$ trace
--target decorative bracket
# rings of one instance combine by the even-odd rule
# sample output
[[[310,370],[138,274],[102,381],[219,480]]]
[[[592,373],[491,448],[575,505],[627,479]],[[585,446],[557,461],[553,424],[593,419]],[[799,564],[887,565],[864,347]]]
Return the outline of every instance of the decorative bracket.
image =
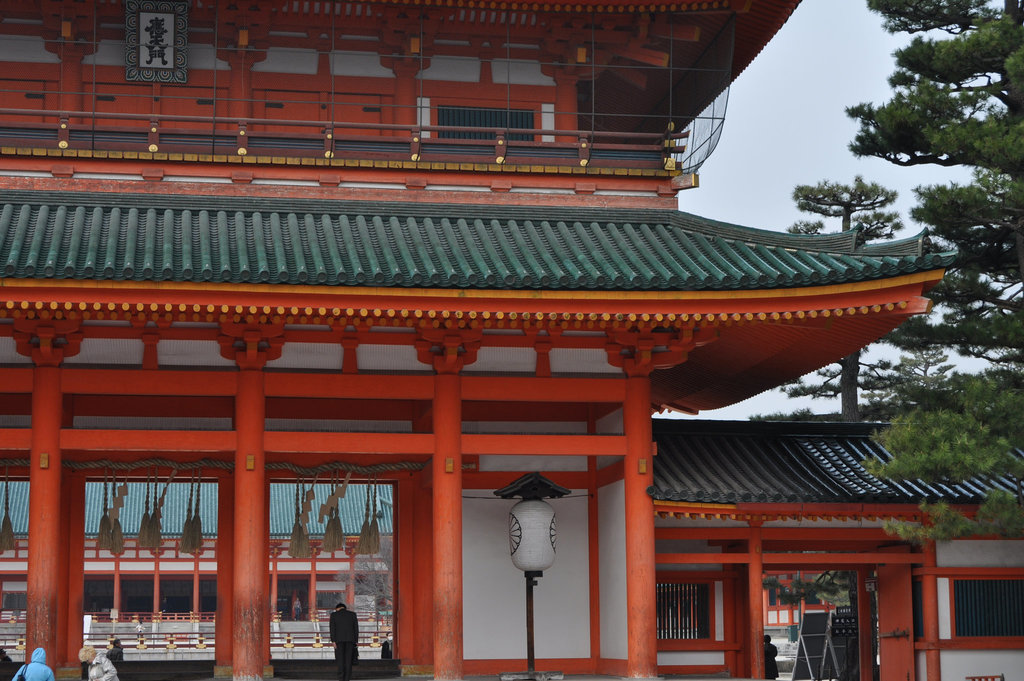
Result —
[[[78,320],[48,320],[44,321],[15,319],[13,335],[18,353],[30,357],[37,366],[59,366],[63,360],[78,354],[83,337]]]
[[[221,326],[222,333],[218,338],[221,348],[221,354],[224,358],[235,361],[240,369],[262,369],[267,362],[279,358],[282,352],[284,341],[284,324],[272,325],[253,325],[226,323]]]
[[[458,374],[465,366],[475,362],[482,340],[482,331],[475,330],[422,329],[415,345],[419,361],[431,365],[438,374]]]
[[[632,331],[610,332],[606,348],[609,364],[622,369],[627,376],[648,376],[653,370],[670,368],[686,361],[691,350],[714,341],[718,336],[713,328],[685,328],[673,332],[653,331]]]

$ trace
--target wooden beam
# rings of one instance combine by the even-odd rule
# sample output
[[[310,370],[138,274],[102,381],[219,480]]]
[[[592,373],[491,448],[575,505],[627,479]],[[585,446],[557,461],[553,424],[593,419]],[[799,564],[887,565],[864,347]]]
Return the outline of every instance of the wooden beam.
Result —
[[[921,554],[868,552],[864,553],[813,553],[793,552],[791,553],[763,553],[762,558],[764,565],[826,566],[870,564],[913,564],[923,562],[924,558]],[[744,564],[749,562],[750,557],[747,552],[739,553],[659,553],[656,558],[657,564]]]
[[[607,378],[548,378],[526,377],[487,377],[467,375],[463,377],[463,401],[521,401],[544,402],[608,402],[621,404],[625,397],[625,382],[621,377]]]
[[[398,456],[413,455],[431,455],[434,447],[434,436],[430,433],[334,433],[312,432],[290,432],[275,431],[264,433],[265,446],[267,453],[354,454],[366,453]]]
[[[84,369],[66,368],[62,370],[61,389],[64,394],[141,395],[232,395],[236,394],[237,374],[234,370],[216,371],[202,371],[114,369]]]
[[[62,429],[60,435],[60,448],[65,451],[108,452],[123,452],[132,451],[152,453],[162,452],[173,453],[226,452],[236,450],[236,435],[234,431],[139,430],[81,429]]]

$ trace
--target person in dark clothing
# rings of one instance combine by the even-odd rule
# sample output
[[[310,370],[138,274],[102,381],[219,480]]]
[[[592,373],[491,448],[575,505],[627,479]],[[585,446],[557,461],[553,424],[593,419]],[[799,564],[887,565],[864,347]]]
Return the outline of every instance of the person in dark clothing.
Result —
[[[765,679],[777,679],[779,674],[776,658],[778,652],[776,646],[772,645],[770,635],[765,634],[764,640]]]
[[[352,672],[352,664],[358,642],[359,627],[356,615],[353,611],[348,610],[344,603],[338,603],[330,616],[330,640],[335,644],[335,655],[338,666],[338,681],[350,681]]]
[[[0,662],[11,662],[13,661],[6,652],[4,648],[0,648]]]
[[[112,648],[107,653],[107,659],[113,663],[117,663],[123,661],[123,648],[120,639],[115,638],[112,642]]]

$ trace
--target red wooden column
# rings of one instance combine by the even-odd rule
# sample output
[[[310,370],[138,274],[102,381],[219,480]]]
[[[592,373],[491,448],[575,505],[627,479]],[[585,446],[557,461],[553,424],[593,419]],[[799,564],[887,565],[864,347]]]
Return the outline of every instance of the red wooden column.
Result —
[[[653,503],[647,491],[653,480],[652,441],[649,363],[643,363],[627,369],[626,390],[623,414],[626,445],[624,464],[624,496],[626,535],[625,540],[627,582],[626,586],[628,609],[626,613],[628,640],[627,678],[657,678],[656,599],[655,579],[656,575]]]
[[[747,644],[750,648],[750,674],[752,678],[764,678],[764,627],[763,623],[764,613],[764,602],[762,536],[760,521],[751,521],[749,544],[748,585],[748,602],[750,629]]]
[[[222,334],[220,338],[222,356],[235,361],[239,369],[236,388],[234,421],[236,436],[236,448],[233,476],[232,535],[231,549],[232,579],[232,639],[232,673],[234,681],[253,681],[263,678],[264,664],[269,658],[269,625],[267,596],[269,591],[268,559],[269,551],[268,489],[265,468],[264,436],[266,407],[263,369],[268,361],[281,357],[283,326],[227,324],[221,326]]]
[[[215,664],[221,668],[218,675],[223,675],[227,672],[233,658],[233,623],[234,531],[234,507],[235,499],[233,478],[220,477],[218,481],[218,506],[216,551],[217,565],[217,608],[215,626]]]
[[[461,379],[457,371],[451,372],[438,372],[435,378],[435,388],[433,418],[435,445],[432,461],[433,491],[433,546],[434,568],[433,572],[434,616],[434,678],[440,680],[461,679],[463,675],[462,566],[462,520]]]
[[[907,565],[878,565],[878,600],[880,604],[878,615],[880,681],[902,681],[915,678],[915,667],[913,633],[913,616],[911,567]]]
[[[78,655],[83,639],[84,550],[85,546],[84,528],[85,522],[84,516],[86,480],[85,473],[65,473],[65,492],[64,497],[67,501],[68,514],[66,522],[67,532],[67,556],[66,565],[68,592],[66,603],[66,628],[64,651],[61,659],[50,661],[52,667],[79,667]],[[115,556],[115,600],[117,584],[117,572],[120,559]],[[117,607],[117,600],[113,606]]]
[[[269,644],[265,637],[267,613],[266,592],[267,554],[265,550],[265,539],[268,532],[264,490],[266,485],[264,439],[265,404],[264,379],[261,367],[245,366],[240,363],[236,401],[235,424],[237,439],[234,476],[233,607],[233,645],[232,658],[233,678],[237,681],[252,681],[263,678],[265,652]]]
[[[433,677],[440,680],[461,679],[463,675],[462,562],[462,458],[461,446],[462,407],[460,370],[475,359],[481,335],[478,331],[444,329],[435,331],[424,331],[416,346],[420,362],[433,364],[435,373],[432,421],[434,436],[434,451],[431,464],[432,491],[433,579]]]
[[[922,608],[923,640],[925,644],[926,681],[941,681],[941,674],[940,651],[938,647],[939,639],[939,626],[937,576],[934,571],[936,563],[935,541],[929,541],[925,548],[925,559],[922,577]]]
[[[61,555],[66,556],[66,543],[61,543],[68,530],[62,522],[62,457],[60,447],[60,433],[62,421],[61,361],[77,352],[79,337],[76,324],[71,322],[40,323],[18,320],[15,324],[14,336],[18,352],[32,358],[35,365],[33,377],[31,445],[29,468],[30,489],[27,576],[26,645],[29,652],[40,646],[46,650],[48,658],[56,661],[60,655],[59,640],[66,630],[59,635],[59,603],[67,594],[66,572],[61,569]]]

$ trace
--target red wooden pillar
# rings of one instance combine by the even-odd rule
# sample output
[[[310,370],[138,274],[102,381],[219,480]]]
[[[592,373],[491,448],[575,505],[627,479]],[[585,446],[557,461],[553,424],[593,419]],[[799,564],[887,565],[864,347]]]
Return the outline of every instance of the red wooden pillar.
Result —
[[[394,100],[393,115],[395,124],[407,126],[411,129],[417,129],[419,125],[419,118],[417,106],[417,87],[419,83],[416,76],[420,69],[419,59],[406,58],[404,59],[396,59],[392,69],[395,75],[394,84]]]
[[[626,392],[623,415],[626,444],[624,472],[625,537],[628,611],[626,615],[628,638],[627,678],[655,678],[657,674],[656,608],[654,518],[653,503],[646,490],[652,483],[652,438],[650,398],[650,380],[646,370],[631,371],[626,380]]]
[[[265,405],[264,376],[261,368],[240,365],[235,406],[235,424],[237,439],[234,475],[233,609],[233,645],[232,658],[233,678],[237,681],[254,681],[263,677],[264,661],[270,642],[266,640],[267,610],[266,596],[267,566],[266,538],[268,533],[265,494],[266,485],[264,439]]]
[[[922,577],[922,611],[923,637],[925,645],[926,681],[940,681],[941,677],[940,651],[938,647],[939,635],[938,596],[937,577],[934,571],[936,564],[935,542],[931,541],[927,544],[925,554],[924,573]]]
[[[416,555],[413,548],[414,540],[414,502],[415,494],[413,475],[406,474],[397,481],[397,512],[395,517],[397,529],[397,541],[394,548],[395,558],[393,562],[396,567],[395,579],[395,606],[393,652],[394,658],[412,661],[414,656],[412,644],[417,635],[414,602],[416,587],[414,576],[416,569]]]
[[[85,545],[84,530],[84,519],[86,480],[84,473],[67,473],[65,477],[66,492],[64,496],[67,501],[68,512],[66,524],[67,530],[67,553],[66,568],[68,592],[65,611],[66,635],[62,658],[50,662],[53,667],[79,667],[78,655],[83,639],[84,549]],[[115,575],[120,558],[115,557]]]
[[[913,631],[912,592],[911,569],[910,565],[879,565],[878,570],[878,597],[880,605],[878,616],[880,681],[904,681],[915,678]]]
[[[857,574],[857,606],[858,628],[858,646],[860,677],[861,681],[872,681],[872,668],[873,664],[872,645],[873,631],[871,625],[871,600],[872,595],[867,589],[867,580],[872,575],[869,567],[859,567]]]
[[[32,437],[30,459],[29,529],[27,575],[26,647],[29,654],[37,647],[45,648],[48,658],[55,660],[58,656],[58,603],[67,587],[60,580],[61,573],[60,564],[62,531],[61,522],[61,451],[59,445],[62,409],[59,361],[59,355],[56,362],[37,361],[33,378],[32,413]]]
[[[414,598],[415,628],[416,637],[412,644],[414,654],[410,661],[414,665],[430,665],[433,661],[433,570],[434,562],[433,557],[432,490],[424,480],[430,477],[429,471],[418,472],[415,478],[416,489],[415,504],[414,548],[417,566],[414,576],[415,586]],[[426,668],[420,672],[426,673]]]
[[[436,373],[433,412],[435,448],[432,460],[433,504],[433,530],[434,678],[440,680],[461,679],[463,674],[462,567],[462,526],[461,379],[455,366],[453,371],[445,367]]]
[[[234,556],[233,552],[234,538],[234,481],[228,477],[221,477],[218,481],[218,501],[216,553],[217,561],[217,608],[215,624],[215,663],[218,667],[225,668],[230,666],[233,658],[233,600]]]
[[[760,522],[751,521],[749,545],[748,586],[748,601],[750,633],[747,642],[750,649],[750,675],[754,678],[763,678],[764,674],[764,604],[762,537]]]

